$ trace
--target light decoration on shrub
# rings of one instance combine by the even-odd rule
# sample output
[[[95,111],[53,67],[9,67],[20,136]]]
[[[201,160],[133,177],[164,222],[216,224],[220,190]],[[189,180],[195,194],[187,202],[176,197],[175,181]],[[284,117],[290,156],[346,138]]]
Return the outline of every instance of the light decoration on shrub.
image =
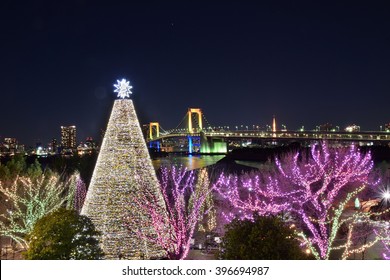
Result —
[[[149,216],[141,211],[139,207],[133,202],[129,203],[130,198],[143,197],[145,192],[156,195],[158,203],[163,201],[160,191],[158,182],[137,117],[132,100],[123,98],[128,97],[131,89],[126,80],[119,81],[115,91],[121,99],[115,100],[97,161],[81,214],[90,217],[96,227],[102,234],[100,243],[107,259],[139,259],[160,258],[164,252],[156,245],[145,242],[134,233],[128,231],[123,222],[124,217],[129,217],[130,226],[144,231],[153,231],[153,228],[141,228],[140,220],[148,220]]]

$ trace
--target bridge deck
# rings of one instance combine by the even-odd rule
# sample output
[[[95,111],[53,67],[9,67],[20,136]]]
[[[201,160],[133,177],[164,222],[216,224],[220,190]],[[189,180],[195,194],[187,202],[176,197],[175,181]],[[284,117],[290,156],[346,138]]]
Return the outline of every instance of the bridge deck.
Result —
[[[328,140],[373,142],[376,141],[390,142],[390,132],[344,132],[312,131],[281,131],[273,132],[271,131],[245,130],[243,131],[208,131],[202,132],[206,137],[228,139],[260,139],[299,140]],[[196,133],[181,132],[179,133],[171,133],[164,135],[160,135],[160,137],[152,139],[148,139],[148,141],[157,141],[163,139],[178,137],[185,137],[190,136],[194,137],[201,136],[201,133]]]

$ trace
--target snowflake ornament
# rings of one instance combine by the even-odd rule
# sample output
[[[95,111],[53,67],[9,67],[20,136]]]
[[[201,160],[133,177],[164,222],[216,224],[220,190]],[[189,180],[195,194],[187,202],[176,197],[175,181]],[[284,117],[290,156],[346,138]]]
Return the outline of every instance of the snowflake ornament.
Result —
[[[122,79],[121,81],[117,80],[117,84],[114,84],[114,87],[117,88],[113,91],[118,93],[117,97],[121,98],[123,99],[127,97],[129,98],[132,93],[131,91],[132,87],[129,83],[131,82],[127,81],[125,80],[127,79]]]

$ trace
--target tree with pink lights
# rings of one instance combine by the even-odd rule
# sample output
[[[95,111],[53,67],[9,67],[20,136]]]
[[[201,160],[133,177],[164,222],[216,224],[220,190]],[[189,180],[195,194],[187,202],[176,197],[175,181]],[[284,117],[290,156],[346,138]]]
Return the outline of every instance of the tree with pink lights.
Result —
[[[217,183],[219,195],[229,200],[235,210],[227,215],[227,220],[237,216],[244,218],[250,218],[256,212],[261,215],[267,215],[288,212],[294,219],[298,229],[297,233],[302,240],[302,244],[309,248],[317,259],[328,259],[332,250],[339,249],[344,249],[343,258],[347,258],[351,253],[361,252],[382,239],[377,236],[374,241],[357,248],[350,249],[351,241],[354,234],[354,224],[362,219],[366,220],[370,216],[379,214],[357,212],[345,216],[346,205],[364,191],[369,183],[369,176],[373,168],[373,164],[370,153],[362,155],[355,146],[337,149],[328,147],[327,142],[320,145],[313,145],[309,153],[301,153],[289,154],[282,159],[275,159],[277,171],[264,174],[254,173],[240,177],[234,176],[221,176]],[[334,243],[340,228],[344,224],[349,227],[348,237],[346,243],[336,247]]]
[[[291,207],[288,197],[292,194],[281,189],[278,181],[274,179],[271,174],[264,174],[257,172],[252,172],[248,174],[236,175],[231,175],[227,176],[222,173],[216,183],[216,189],[220,196],[227,201],[229,201],[229,205],[222,206],[223,210],[222,215],[225,219],[228,224],[235,218],[252,220],[254,212],[261,216],[273,215],[289,211]]]
[[[87,191],[86,186],[82,179],[81,180],[80,174],[77,174],[76,177],[76,185],[74,197],[74,209],[79,213],[80,213],[86,197]]]
[[[184,259],[188,254],[190,247],[190,242],[195,230],[203,204],[209,194],[213,189],[208,186],[200,186],[199,183],[208,183],[208,180],[197,180],[197,173],[193,171],[188,171],[184,168],[171,167],[171,169],[165,168],[161,170],[160,182],[163,203],[157,199],[161,196],[147,191],[138,198],[134,199],[134,203],[150,218],[140,220],[139,223],[144,224],[139,228],[152,228],[155,230],[147,232],[132,228],[129,225],[129,230],[134,232],[146,242],[151,242],[156,244],[164,250],[168,259]]]
[[[311,250],[315,257],[319,259],[328,259],[334,243],[336,236],[341,224],[352,221],[354,218],[343,219],[342,215],[346,205],[355,197],[364,190],[365,186],[369,183],[369,176],[373,166],[370,153],[365,155],[361,154],[355,146],[339,149],[331,148],[324,142],[319,146],[314,144],[311,148],[310,155],[298,153],[286,157],[282,162],[276,158],[276,164],[280,173],[281,181],[284,182],[282,187],[285,191],[290,192],[295,191],[294,195],[290,196],[289,201],[291,205],[291,209],[299,221],[302,230],[299,234],[304,240],[306,244]]]

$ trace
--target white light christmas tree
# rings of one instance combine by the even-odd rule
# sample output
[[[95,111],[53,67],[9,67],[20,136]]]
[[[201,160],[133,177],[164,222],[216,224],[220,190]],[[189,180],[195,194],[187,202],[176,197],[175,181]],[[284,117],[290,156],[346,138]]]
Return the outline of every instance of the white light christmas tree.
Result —
[[[121,99],[115,100],[104,138],[81,214],[90,217],[96,227],[102,234],[100,242],[106,259],[141,259],[160,258],[163,253],[160,248],[141,239],[124,226],[125,216],[128,227],[130,219],[134,228],[141,227],[137,221],[150,218],[132,203],[132,198],[137,197],[145,191],[161,196],[159,185],[147,148],[132,101],[128,99],[131,87],[125,79],[119,81],[115,91]],[[153,232],[152,228],[141,228],[145,232]]]

